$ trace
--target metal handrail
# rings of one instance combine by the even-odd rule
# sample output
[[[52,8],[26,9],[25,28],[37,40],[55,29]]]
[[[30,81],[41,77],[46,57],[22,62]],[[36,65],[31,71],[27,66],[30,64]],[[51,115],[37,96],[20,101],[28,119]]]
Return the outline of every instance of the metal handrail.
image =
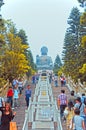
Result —
[[[31,98],[30,101],[29,106],[27,110],[25,110],[25,118],[22,130],[28,130],[28,122],[29,118],[30,114],[29,116],[29,112],[31,109]]]
[[[60,113],[58,109],[56,100],[55,98],[55,101],[53,97],[52,100],[48,102],[49,101],[43,101],[45,102],[41,101],[40,102],[38,101],[37,101],[33,98],[34,99],[32,103],[30,99],[30,102],[29,107],[27,111],[26,111],[24,124],[22,130],[28,130],[28,123],[31,122],[36,121],[34,118],[34,113],[36,109],[36,113],[38,109],[46,108],[45,109],[48,107],[51,107],[49,108],[53,110],[53,112],[51,112],[50,116],[49,114],[50,118],[52,118],[51,121],[51,123],[53,118],[53,122],[56,122],[58,124],[56,128],[56,130],[63,130],[62,127],[60,116]],[[40,91],[39,88],[40,86],[41,80],[40,82],[39,80],[40,83],[38,83],[39,85],[38,87],[38,84],[36,89],[35,90],[36,92],[38,88],[38,91]],[[36,95],[33,97],[37,98],[35,97],[40,95],[37,94],[40,94],[35,92]],[[50,86],[51,90],[52,92],[52,89]],[[43,103],[43,107],[42,105]],[[48,105],[50,106],[47,106]]]

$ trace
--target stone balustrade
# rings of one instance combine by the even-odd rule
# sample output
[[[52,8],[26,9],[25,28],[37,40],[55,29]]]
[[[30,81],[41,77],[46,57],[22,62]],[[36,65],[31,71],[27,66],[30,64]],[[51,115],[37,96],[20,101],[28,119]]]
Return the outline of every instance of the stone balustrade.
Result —
[[[5,97],[9,86],[10,84],[9,85],[9,80],[7,80],[7,82],[4,86],[0,88],[0,97]]]
[[[31,130],[41,129],[50,130],[62,130],[62,127],[60,117],[60,113],[57,106],[57,102],[56,99],[53,98],[52,88],[49,82],[49,79],[47,78],[40,77],[38,83],[36,84],[35,93],[33,99],[34,100],[30,100],[30,104],[27,111],[26,111],[24,124],[22,130],[28,130],[29,128],[28,129],[28,124],[31,124]]]
[[[75,81],[70,78],[72,77],[68,77],[67,80],[67,85],[71,92],[71,90],[74,90],[76,94],[81,95],[83,93],[85,93],[86,95],[86,83],[84,81],[83,84],[81,82],[79,78],[77,83],[73,82]]]

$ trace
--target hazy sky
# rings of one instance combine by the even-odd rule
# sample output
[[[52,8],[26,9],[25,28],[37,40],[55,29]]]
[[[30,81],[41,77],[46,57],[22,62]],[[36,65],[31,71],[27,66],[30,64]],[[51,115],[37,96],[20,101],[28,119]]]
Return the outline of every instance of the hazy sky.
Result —
[[[77,6],[78,8],[79,2],[78,4],[77,0],[4,0],[5,5],[2,7],[1,12],[4,19],[12,19],[12,21],[16,24],[16,28],[25,30],[26,34],[28,37],[29,44],[34,58],[34,62],[36,59],[36,55],[39,54],[40,56],[40,50],[42,46],[46,46],[48,49],[48,55],[52,57],[53,61],[55,60],[57,53],[61,57],[63,45],[64,40],[65,32],[68,26],[67,24],[67,20],[70,14],[72,8]]]

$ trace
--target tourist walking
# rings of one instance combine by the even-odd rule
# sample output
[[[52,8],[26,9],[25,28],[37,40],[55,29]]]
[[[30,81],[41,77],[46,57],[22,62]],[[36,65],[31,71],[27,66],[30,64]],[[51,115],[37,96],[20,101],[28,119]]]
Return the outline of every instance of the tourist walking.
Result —
[[[12,108],[13,100],[13,93],[14,95],[12,87],[10,86],[7,92],[7,103],[8,101],[11,105]]]
[[[85,113],[84,114],[85,104],[81,102],[81,98],[79,97],[77,97],[76,100],[76,102],[74,106],[74,109],[80,109],[80,116],[84,117]]]
[[[84,120],[85,125],[86,124],[86,120],[85,111],[85,104],[81,102],[81,98],[79,97],[77,97],[76,100],[76,102],[74,106],[74,109],[79,109],[80,111],[80,118],[81,116]]]
[[[51,85],[52,79],[52,74],[50,72],[49,77],[49,82]]]
[[[28,85],[26,90],[25,91],[25,97],[27,108],[29,105],[29,100],[31,96],[31,92],[32,93],[30,85]]]
[[[85,93],[82,93],[81,100],[81,102],[85,104],[86,106],[86,98]]]
[[[19,104],[18,102],[19,96],[19,91],[17,86],[15,86],[14,89],[13,102],[13,108],[17,108]]]
[[[21,78],[19,78],[18,83],[19,94],[21,95],[22,93],[23,87],[23,83]]]
[[[12,82],[12,86],[13,90],[14,88],[18,83],[18,81],[15,77]]]
[[[64,81],[63,76],[60,77],[61,87],[65,86],[64,85]]]
[[[84,120],[80,115],[80,109],[76,109],[75,108],[74,113],[75,114],[72,120],[72,129],[74,130],[86,130],[85,127]],[[74,126],[74,129],[73,128]]]
[[[74,107],[73,102],[69,101],[68,104],[69,105],[65,108],[64,113],[64,114],[66,121],[66,126],[67,130],[70,130],[70,127],[72,119],[74,115],[74,110],[73,105]]]
[[[73,89],[70,94],[71,94],[69,99],[67,100],[73,103],[74,106],[75,104],[76,96],[75,95]]]
[[[0,110],[2,112],[1,121],[0,130],[10,130],[10,122],[14,117],[16,114],[17,113],[12,111],[10,103],[5,103],[5,107],[1,107]]]
[[[32,77],[32,84],[35,84],[36,82],[36,78],[34,74]]]
[[[60,112],[61,118],[64,116],[64,111],[67,106],[67,95],[65,94],[65,90],[61,90],[61,94],[59,95],[57,101],[58,99],[58,107],[60,108]]]
[[[54,79],[54,86],[57,87],[58,85],[58,78],[57,74],[55,74]]]

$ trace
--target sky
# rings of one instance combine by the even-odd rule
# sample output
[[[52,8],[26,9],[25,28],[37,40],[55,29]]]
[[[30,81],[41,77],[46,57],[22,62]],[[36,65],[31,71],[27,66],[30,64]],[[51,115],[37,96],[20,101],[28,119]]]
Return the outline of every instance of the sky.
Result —
[[[68,18],[73,7],[78,7],[79,5],[80,4],[76,1],[78,0],[4,0],[4,4],[1,10],[2,17],[5,19],[11,19],[16,25],[17,30],[22,29],[25,31],[28,38],[28,42],[35,62],[36,60],[36,55],[41,55],[41,51],[40,53],[41,47],[46,46],[48,49],[48,56],[52,56],[51,57],[54,63],[57,53],[62,59],[62,54],[64,39],[65,33],[68,26],[67,21]]]

